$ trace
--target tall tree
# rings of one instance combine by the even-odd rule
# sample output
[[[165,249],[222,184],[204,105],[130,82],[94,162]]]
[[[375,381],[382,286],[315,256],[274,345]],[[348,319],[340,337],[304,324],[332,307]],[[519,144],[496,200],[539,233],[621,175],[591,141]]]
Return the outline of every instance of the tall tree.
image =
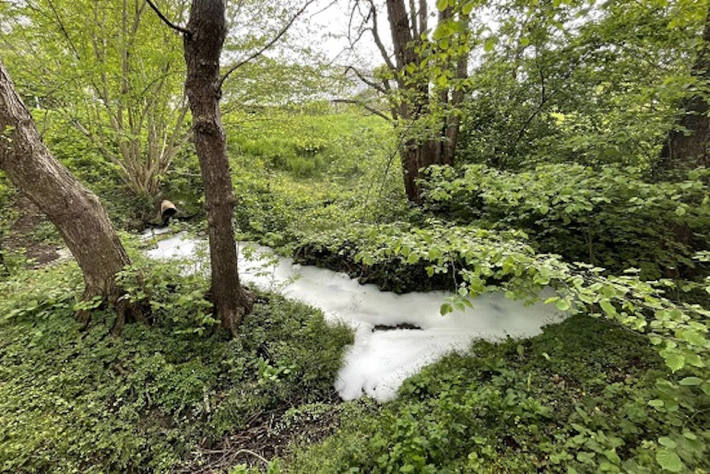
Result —
[[[104,208],[97,197],[80,183],[64,166],[54,159],[42,141],[29,112],[16,92],[4,65],[0,61],[0,167],[7,175],[13,184],[29,197],[59,230],[65,242],[81,268],[85,283],[84,299],[103,298],[117,308],[119,315],[118,330],[126,318],[126,310],[133,310],[126,301],[120,299],[121,291],[115,281],[115,275],[130,263],[129,259]],[[88,323],[88,312],[81,312],[78,317]]]
[[[384,65],[372,78],[354,68],[350,67],[361,80],[384,95],[387,100],[393,118],[401,123],[403,147],[401,154],[405,188],[408,199],[413,202],[419,202],[421,192],[418,182],[422,170],[432,165],[452,165],[458,138],[460,121],[457,110],[464,97],[463,81],[467,78],[468,62],[469,15],[474,2],[436,2],[439,7],[438,21],[432,30],[429,26],[428,0],[410,1],[406,4],[404,0],[386,0],[386,13],[393,47],[391,53],[387,48],[379,30],[378,18],[382,15],[382,7],[373,0],[367,0],[368,7],[357,35],[358,39],[366,31],[370,32],[381,54]]]
[[[253,297],[241,287],[238,274],[236,245],[232,220],[235,202],[228,158],[226,152],[226,141],[221,119],[219,104],[221,92],[220,57],[226,34],[225,0],[193,0],[187,30],[183,36],[187,76],[185,86],[192,114],[195,144],[200,163],[204,183],[208,220],[212,282],[211,292],[216,311],[223,327],[235,334],[243,316],[251,311]]]
[[[220,58],[227,33],[226,10],[226,0],[193,0],[187,26],[183,28],[172,23],[151,0],[145,1],[165,23],[183,36],[184,56],[187,67],[185,87],[192,115],[194,139],[204,184],[208,223],[211,270],[211,297],[222,326],[236,335],[242,318],[252,310],[253,296],[240,285],[236,245],[232,220],[235,203],[229,162],[226,151],[226,138],[222,124],[219,102],[222,95],[222,85],[229,75],[261,54],[276,43],[314,0],[308,0],[287,22],[272,39],[246,58],[229,67],[224,74],[220,74]]]
[[[683,114],[678,127],[671,130],[663,149],[661,161],[665,168],[691,168],[699,166],[710,166],[710,106],[708,102],[708,95],[710,88],[710,5],[708,7],[698,53],[690,73],[697,82],[697,87],[695,92],[685,100],[681,107]]]

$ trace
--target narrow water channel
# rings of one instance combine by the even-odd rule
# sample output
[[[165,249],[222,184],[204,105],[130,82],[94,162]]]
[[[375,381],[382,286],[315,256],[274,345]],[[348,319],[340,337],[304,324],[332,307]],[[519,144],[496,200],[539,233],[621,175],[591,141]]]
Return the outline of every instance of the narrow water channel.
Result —
[[[448,294],[442,291],[414,292],[402,295],[381,291],[374,285],[362,285],[345,274],[312,266],[302,266],[294,263],[292,259],[276,256],[269,248],[240,241],[240,279],[262,290],[277,292],[289,298],[300,301],[322,310],[328,322],[343,322],[355,330],[355,343],[348,348],[334,386],[344,400],[355,399],[365,394],[381,401],[392,400],[403,381],[426,365],[453,351],[465,351],[475,339],[499,341],[507,337],[524,338],[539,335],[544,325],[560,322],[565,318],[553,305],[536,304],[529,306],[505,298],[502,294],[494,293],[483,295],[475,299],[473,308],[440,316],[439,309]],[[146,252],[149,257],[157,259],[190,259],[193,271],[203,271],[207,261],[206,243],[182,233],[157,242],[157,247]]]

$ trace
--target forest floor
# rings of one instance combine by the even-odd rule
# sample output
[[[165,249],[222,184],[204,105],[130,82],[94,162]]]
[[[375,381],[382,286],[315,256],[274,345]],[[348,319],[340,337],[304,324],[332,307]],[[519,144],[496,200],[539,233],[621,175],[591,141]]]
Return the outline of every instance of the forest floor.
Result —
[[[57,235],[52,225],[33,203],[25,196],[19,193],[11,204],[11,211],[15,218],[7,233],[0,241],[0,247],[13,252],[22,252],[26,258],[32,260],[36,267],[41,267],[59,258],[58,250],[64,248],[58,239],[47,238]]]
[[[118,339],[107,336],[113,315],[98,311],[87,331],[72,320],[72,293],[81,289],[80,277],[71,261],[45,267],[30,266],[18,276],[12,295],[6,288],[6,303],[17,310],[0,320],[0,471],[50,470],[56,472],[85,471],[238,472],[255,471],[312,473],[386,471],[393,466],[425,473],[432,465],[442,472],[560,472],[581,456],[629,456],[641,447],[627,417],[647,417],[649,431],[662,429],[653,414],[646,411],[646,395],[663,365],[647,340],[609,322],[579,316],[546,329],[540,337],[497,345],[477,342],[467,354],[449,356],[406,381],[397,400],[380,405],[368,399],[342,403],[332,387],[346,345],[353,340],[349,329],[327,326],[320,312],[274,295],[261,294],[254,313],[245,320],[240,341],[231,341],[220,334],[178,334],[170,325],[171,312],[158,313],[152,327],[133,325]],[[31,242],[39,224],[26,227],[25,241]],[[173,308],[190,303],[176,298],[162,303]],[[612,435],[627,423],[629,432]]]

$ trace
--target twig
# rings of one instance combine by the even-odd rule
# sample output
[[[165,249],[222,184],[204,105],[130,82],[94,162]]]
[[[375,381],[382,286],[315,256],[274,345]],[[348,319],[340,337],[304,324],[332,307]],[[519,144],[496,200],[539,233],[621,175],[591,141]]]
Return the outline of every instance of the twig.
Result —
[[[162,21],[171,28],[185,35],[189,38],[193,37],[192,36],[192,32],[184,28],[174,24],[166,18],[153,2],[150,0],[146,0],[147,4],[151,7]]]
[[[387,116],[383,113],[364,103],[363,102],[351,99],[333,99],[332,102],[335,103],[343,103],[354,104],[364,108],[373,114],[378,116],[389,122],[393,120]]]
[[[64,25],[60,18],[58,13],[51,0],[48,3],[54,15],[58,25],[62,33],[66,39],[69,45],[75,56],[78,60],[82,60],[72,40],[64,26]]]
[[[235,457],[243,453],[249,454],[259,459],[267,465],[269,464],[268,460],[267,460],[262,456],[250,450],[246,449],[241,449],[237,451],[236,451],[234,455]]]
[[[260,56],[268,49],[276,43],[290,28],[295,21],[315,0],[308,0],[301,9],[296,12],[274,38],[261,48],[246,58],[233,65],[222,77],[219,83],[219,90],[227,78],[236,70],[256,58]]]

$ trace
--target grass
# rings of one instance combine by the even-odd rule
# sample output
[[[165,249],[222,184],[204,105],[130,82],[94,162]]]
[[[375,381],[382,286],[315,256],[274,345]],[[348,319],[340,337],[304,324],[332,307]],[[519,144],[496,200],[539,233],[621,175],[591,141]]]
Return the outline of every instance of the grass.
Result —
[[[353,340],[349,329],[327,326],[318,310],[262,293],[253,314],[246,318],[238,341],[215,333],[203,299],[208,283],[199,277],[181,277],[178,266],[143,263],[133,248],[133,258],[145,273],[139,280],[127,275],[124,283],[148,285],[153,298],[153,326],[129,325],[118,340],[107,335],[115,316],[95,308],[92,326],[84,331],[72,318],[76,294],[80,293],[82,279],[74,264],[57,265],[34,271],[10,264],[10,275],[0,276],[0,472],[191,472],[263,470],[300,473],[361,472],[654,472],[660,470],[653,453],[662,439],[687,465],[706,470],[708,461],[701,458],[710,434],[693,428],[708,425],[708,409],[695,412],[691,421],[683,417],[699,398],[686,387],[674,393],[656,385],[668,372],[646,337],[603,320],[578,315],[532,339],[498,344],[476,343],[467,354],[449,356],[406,381],[397,400],[380,406],[369,400],[340,403],[332,387],[344,347]],[[309,255],[304,245],[338,228],[345,232],[381,222],[423,222],[424,214],[404,203],[398,164],[388,159],[393,146],[391,128],[379,119],[350,112],[323,114],[319,111],[271,112],[267,115],[236,113],[225,118],[237,201],[236,218],[241,238],[256,239],[288,255],[299,249],[309,263],[340,265],[349,257],[344,250],[332,255]],[[194,156],[177,164],[165,189],[198,210],[202,192]],[[414,281],[426,278],[408,268],[382,268],[388,279],[406,272]],[[130,221],[129,205],[119,200],[114,204],[121,221]],[[400,291],[412,288],[405,278]]]

